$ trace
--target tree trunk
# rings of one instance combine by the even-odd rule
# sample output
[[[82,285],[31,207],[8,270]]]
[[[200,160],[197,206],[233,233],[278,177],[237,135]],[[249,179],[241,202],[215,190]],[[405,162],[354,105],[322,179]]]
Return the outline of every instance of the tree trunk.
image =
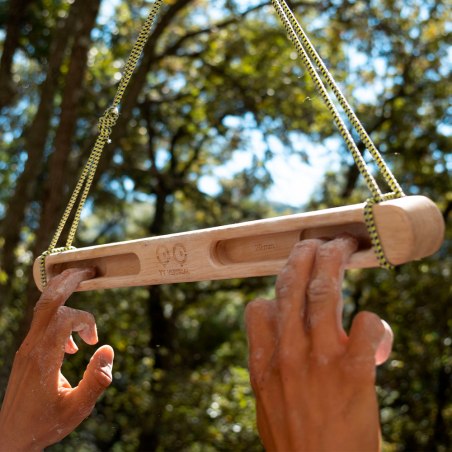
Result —
[[[172,367],[173,338],[172,325],[171,321],[164,316],[164,312],[161,285],[149,287],[148,309],[151,327],[151,335],[150,346],[154,352],[155,360],[154,369],[162,369],[166,374]],[[163,410],[167,404],[167,397],[163,389],[165,386],[165,374],[159,383],[163,390],[157,390],[154,383],[151,390],[153,401],[150,411],[147,415],[151,420],[149,429],[144,428],[140,438],[140,451],[147,451],[151,452],[156,451],[159,445],[159,438],[161,437],[162,419]]]
[[[346,183],[341,196],[344,198],[350,198],[355,187],[360,174],[358,167],[355,163],[354,163],[349,166],[349,167],[346,178]]]
[[[72,146],[72,142],[78,114],[78,109],[82,94],[82,88],[87,60],[87,53],[91,44],[91,32],[95,25],[101,0],[85,0],[87,4],[85,5],[83,19],[75,36],[61,107],[60,121],[55,138],[55,150],[49,159],[49,177],[44,191],[41,220],[35,243],[33,256],[37,257],[47,248],[65,207],[62,201],[66,198],[63,194],[65,181],[67,177],[67,165]],[[40,293],[34,282],[31,267],[29,271],[25,313],[20,325],[16,347],[20,345],[27,333],[32,320],[33,310]]]
[[[440,367],[438,377],[438,385],[436,397],[437,411],[435,421],[433,437],[432,437],[428,447],[426,450],[431,451],[439,450],[437,446],[446,446],[447,450],[450,450],[449,438],[447,434],[447,430],[443,415],[443,411],[449,400],[448,393],[450,385],[450,380],[451,378],[450,373],[446,373],[444,366]]]
[[[35,257],[46,249],[61,216],[63,208],[65,181],[67,181],[67,164],[72,147],[74,132],[77,120],[79,106],[83,91],[83,82],[86,69],[87,53],[91,44],[91,32],[94,27],[99,10],[101,0],[91,0],[86,6],[85,13],[75,36],[62,100],[60,120],[54,140],[54,151],[49,158],[49,176],[44,191],[40,228],[37,235]]]
[[[78,29],[75,36],[61,107],[60,121],[55,138],[55,150],[49,160],[49,175],[44,194],[40,227],[37,233],[33,256],[37,256],[47,248],[64,208],[62,201],[67,197],[63,195],[64,184],[67,174],[68,158],[71,151],[79,104],[82,96],[82,87],[87,61],[87,52],[91,43],[90,37],[99,11],[100,0],[84,0],[86,4],[83,9],[84,13],[82,19],[78,24]],[[1,373],[8,372],[13,361],[15,353],[28,332],[32,319],[34,307],[41,293],[34,283],[32,266],[28,270],[28,280],[26,292],[26,304],[23,317],[20,323],[18,332],[12,345],[6,354],[5,362]],[[11,244],[9,248],[12,253],[15,248],[11,250]]]
[[[164,316],[164,310],[161,287],[160,285],[149,286],[148,312],[150,320],[151,330],[150,348],[153,350],[155,358],[154,368],[166,371],[170,370],[172,365],[171,363],[173,335],[171,321]],[[166,397],[164,393],[155,389],[155,384],[152,387],[153,400],[151,417],[153,421],[150,428],[144,430],[140,438],[140,451],[155,451],[159,444],[162,414],[166,403]],[[164,230],[166,217],[165,213],[168,194],[161,189],[157,195],[154,219],[149,229],[150,235],[161,235]],[[161,385],[164,386],[164,382],[160,381]]]
[[[447,223],[449,215],[452,211],[452,201],[449,201],[443,213],[443,217],[445,222]]]
[[[24,169],[17,180],[15,191],[9,201],[5,216],[0,226],[0,234],[4,239],[4,244],[0,264],[8,277],[8,285],[3,286],[2,295],[0,295],[0,313],[5,305],[9,289],[8,289],[15,267],[15,259],[14,252],[20,241],[20,234],[26,210],[33,197],[33,192],[36,185],[36,181],[42,169],[42,162],[54,104],[54,98],[58,88],[58,78],[60,74],[60,67],[64,57],[68,41],[73,32],[75,26],[81,19],[84,14],[84,8],[79,7],[82,2],[90,3],[86,0],[77,0],[71,8],[64,27],[58,29],[50,54],[50,61],[46,79],[43,83],[38,109],[30,128],[25,137],[25,150],[28,156]]]
[[[0,111],[11,103],[16,92],[16,88],[12,78],[12,65],[14,56],[16,51],[19,46],[20,30],[20,26],[25,17],[29,4],[37,0],[10,0],[8,15],[6,35],[3,45],[3,51],[0,62]]]

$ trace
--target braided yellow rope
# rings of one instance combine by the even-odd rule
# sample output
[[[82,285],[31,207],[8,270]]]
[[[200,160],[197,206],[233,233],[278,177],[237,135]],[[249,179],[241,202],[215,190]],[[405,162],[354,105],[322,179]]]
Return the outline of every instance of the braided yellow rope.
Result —
[[[284,0],[272,0],[273,5],[298,53],[306,67],[315,85],[328,108],[348,148],[351,152],[355,162],[373,197],[368,199],[364,210],[365,222],[370,235],[373,247],[381,267],[389,269],[394,268],[386,258],[376,228],[372,208],[374,204],[387,200],[405,196],[400,186],[362,125],[341,92],[328,70]],[[374,178],[370,173],[364,160],[346,127],[339,115],[305,50],[305,47],[316,63],[352,124],[375,161],[385,180],[393,191],[392,193],[382,194]]]
[[[373,196],[378,197],[382,196],[381,192],[375,180],[368,170],[367,166],[354,141],[331,99],[324,85],[316,71],[303,47],[300,42],[282,8],[279,3],[279,0],[272,0],[273,5],[297,51],[308,71],[315,85],[331,114],[339,130],[341,135],[352,155],[361,173],[364,177],[366,183]]]
[[[156,0],[151,12],[146,21],[131,52],[118,87],[112,106],[107,109],[104,114],[98,121],[99,135],[93,149],[61,220],[54,236],[48,248],[41,256],[40,260],[41,280],[43,289],[47,283],[45,267],[45,257],[51,254],[72,249],[74,249],[72,244],[79,221],[82,210],[85,203],[103,150],[106,144],[110,142],[110,135],[119,115],[118,107],[139,59],[149,35],[157,13],[163,1],[164,0]],[[67,242],[65,247],[55,248],[57,242],[74,206],[83,185],[84,187],[78,207],[69,233]]]
[[[381,266],[387,268],[393,267],[386,259],[376,229],[372,211],[372,206],[385,200],[404,196],[403,191],[343,95],[328,70],[284,0],[272,0],[273,5],[297,51],[328,108],[370,191],[373,197],[366,201],[365,212],[365,220],[375,252]],[[45,257],[50,254],[74,249],[72,244],[83,207],[85,203],[105,144],[110,142],[110,136],[119,114],[118,107],[148,38],[150,31],[163,0],[156,0],[151,12],[142,29],[129,57],[117,90],[112,106],[107,109],[98,122],[99,135],[92,152],[84,169],[47,251],[42,254],[40,263],[42,287],[46,287]],[[352,137],[331,100],[325,87],[320,79],[307,54],[305,48],[316,63],[352,124],[374,159],[393,193],[383,195],[368,168]],[[57,242],[83,186],[84,186],[81,198],[65,247],[55,248]]]
[[[320,71],[325,78],[328,84],[334,93],[344,111],[363,142],[377,164],[377,165],[391,189],[398,197],[404,196],[401,188],[396,179],[389,168],[386,164],[378,150],[353,111],[334,80],[323,61],[318,54],[293,14],[288,7],[285,0],[277,0],[283,9],[298,37],[302,42],[311,57],[316,63]]]

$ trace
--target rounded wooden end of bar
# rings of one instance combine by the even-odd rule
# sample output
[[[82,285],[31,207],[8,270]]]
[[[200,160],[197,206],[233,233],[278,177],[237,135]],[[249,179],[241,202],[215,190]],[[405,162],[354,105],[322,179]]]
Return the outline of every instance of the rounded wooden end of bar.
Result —
[[[40,264],[40,257],[38,257],[37,259],[36,257],[33,267],[33,276],[37,287],[41,292],[43,291],[42,282],[41,284]]]
[[[434,203],[429,199],[423,196],[410,196],[384,202],[373,207],[375,223],[383,248],[386,257],[391,264],[397,265],[434,254],[441,246],[444,239],[445,227],[442,215]]]
[[[88,259],[70,260],[66,262],[54,263],[46,263],[47,281],[60,274],[65,270],[72,268],[84,268],[91,267],[96,269],[96,278],[117,278],[127,276],[135,276],[139,274],[141,267],[139,257],[134,253],[124,253],[124,254],[101,257]],[[40,265],[40,258],[36,258],[33,269],[33,276],[39,290],[43,290],[41,282]]]

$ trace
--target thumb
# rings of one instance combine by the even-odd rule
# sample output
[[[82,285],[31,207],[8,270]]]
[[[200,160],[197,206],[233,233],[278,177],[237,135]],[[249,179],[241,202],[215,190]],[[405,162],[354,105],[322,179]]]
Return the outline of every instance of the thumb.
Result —
[[[381,320],[385,329],[385,333],[384,337],[379,346],[375,355],[376,365],[383,364],[389,357],[391,352],[394,339],[394,335],[392,330],[388,323],[383,320]]]
[[[375,314],[370,312],[363,311],[356,316],[353,322],[349,337],[348,346],[349,352],[352,356],[361,357],[366,357],[375,356],[375,365],[379,365],[383,363],[388,359],[392,349],[393,339],[393,333],[389,325]]]
[[[77,387],[71,392],[72,403],[80,409],[90,413],[98,398],[109,385],[112,381],[112,369],[114,354],[112,347],[106,345],[99,348],[94,354],[89,363],[82,379]]]

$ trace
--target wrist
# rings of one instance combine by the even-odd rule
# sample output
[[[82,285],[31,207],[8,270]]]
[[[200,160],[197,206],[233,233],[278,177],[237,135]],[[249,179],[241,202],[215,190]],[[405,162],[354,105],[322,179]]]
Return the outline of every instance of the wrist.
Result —
[[[41,445],[36,441],[35,442],[31,437],[28,441],[26,438],[17,438],[22,435],[18,435],[13,432],[12,431],[9,435],[0,428],[0,452],[38,452],[42,451],[46,447]]]

